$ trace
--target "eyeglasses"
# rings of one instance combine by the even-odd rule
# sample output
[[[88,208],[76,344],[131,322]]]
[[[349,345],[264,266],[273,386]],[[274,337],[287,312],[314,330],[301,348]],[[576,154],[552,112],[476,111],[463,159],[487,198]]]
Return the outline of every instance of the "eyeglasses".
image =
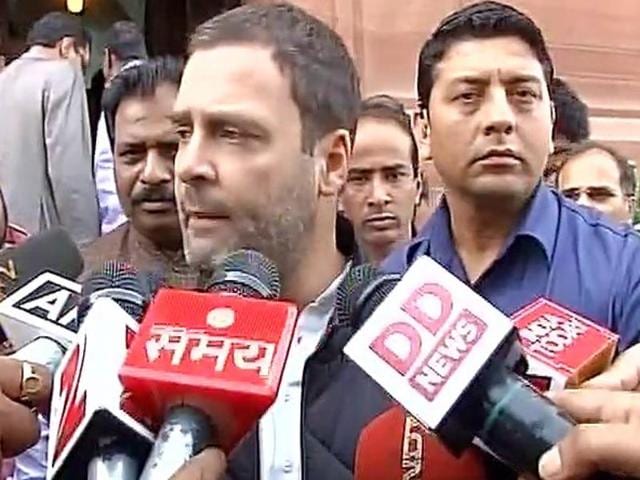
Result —
[[[608,199],[621,196],[621,194],[613,189],[608,187],[594,187],[572,188],[562,190],[562,194],[566,197],[572,200],[577,201],[581,196],[583,194],[591,200],[595,202],[603,202],[608,200]]]

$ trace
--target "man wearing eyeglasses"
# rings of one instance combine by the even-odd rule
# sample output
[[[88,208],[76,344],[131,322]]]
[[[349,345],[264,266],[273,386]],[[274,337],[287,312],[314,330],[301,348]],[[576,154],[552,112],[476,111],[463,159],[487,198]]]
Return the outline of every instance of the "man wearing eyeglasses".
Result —
[[[630,162],[609,146],[593,141],[586,141],[579,143],[558,147],[553,156],[557,166],[556,184],[559,191],[565,196],[582,205],[594,208],[602,212],[617,221],[628,223],[632,221],[635,205],[636,182],[634,169]]]

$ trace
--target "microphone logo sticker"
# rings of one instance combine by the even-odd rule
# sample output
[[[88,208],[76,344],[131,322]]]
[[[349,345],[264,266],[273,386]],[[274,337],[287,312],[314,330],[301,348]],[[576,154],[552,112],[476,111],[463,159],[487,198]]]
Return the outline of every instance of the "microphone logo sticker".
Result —
[[[235,322],[235,312],[233,309],[226,307],[213,308],[207,315],[206,320],[207,325],[215,329],[225,329],[231,327]]]

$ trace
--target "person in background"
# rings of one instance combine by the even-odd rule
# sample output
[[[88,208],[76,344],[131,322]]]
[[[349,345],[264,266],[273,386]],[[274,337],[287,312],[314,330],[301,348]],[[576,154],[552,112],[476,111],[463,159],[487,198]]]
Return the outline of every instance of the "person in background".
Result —
[[[98,194],[99,209],[102,235],[108,233],[126,221],[126,217],[121,206],[116,189],[114,170],[114,162],[109,132],[103,111],[98,119],[94,153],[95,180]],[[107,33],[104,51],[103,66],[102,68],[105,80],[105,87],[108,87],[115,76],[122,71],[138,64],[147,59],[147,54],[144,37],[134,22],[128,21],[121,21],[114,24]]]
[[[553,138],[556,149],[562,150],[566,144],[583,142],[589,139],[590,134],[589,111],[588,107],[566,81],[557,77],[552,80],[551,97],[554,106],[555,118],[553,130]],[[557,157],[552,155],[548,160],[543,173],[543,178],[548,186],[555,186],[558,167]]]
[[[620,335],[620,349],[624,350],[640,340],[640,237],[630,228],[613,226],[599,215],[578,206],[542,182],[542,172],[552,149],[553,107],[549,95],[554,68],[541,31],[530,17],[509,5],[484,0],[458,10],[443,20],[421,49],[418,71],[418,96],[429,124],[431,149],[435,165],[446,187],[444,198],[426,226],[408,246],[393,253],[383,266],[386,271],[402,273],[421,255],[428,255],[508,316],[542,296],[574,311]]]
[[[345,215],[352,223],[360,255],[366,263],[380,264],[394,248],[413,237],[412,224],[421,189],[419,170],[418,149],[411,125],[411,121],[400,102],[387,95],[377,95],[363,100],[359,113],[352,155],[347,166],[347,179],[341,198]]]
[[[176,134],[170,117],[182,74],[183,62],[171,57],[161,57],[123,70],[112,79],[104,94],[105,116],[109,125],[113,125],[115,174],[118,195],[128,221],[82,250],[85,263],[85,274],[103,265],[106,261],[115,259],[127,262],[138,269],[169,269],[182,263],[182,243],[174,193],[174,162],[179,140]]]
[[[551,91],[551,97],[555,110],[555,121],[553,129],[553,138],[555,143],[575,143],[587,140],[590,136],[589,108],[565,80],[556,77],[552,80]]]
[[[556,187],[564,196],[582,205],[593,208],[609,216],[612,220],[625,223],[632,223],[636,201],[635,197],[636,183],[635,172],[631,162],[613,148],[597,141],[585,141],[577,144],[569,144],[557,147],[550,159],[557,165],[556,176]]]
[[[91,145],[84,82],[82,70],[89,60],[90,41],[87,33],[77,18],[60,12],[45,15],[33,25],[27,39],[29,50],[0,72],[0,157],[0,182],[12,219],[32,234],[57,226],[63,226],[78,244],[87,244],[99,235],[97,199],[91,164]]]
[[[18,245],[28,238],[28,233],[20,227],[10,223],[8,211],[2,190],[0,187],[0,250]]]

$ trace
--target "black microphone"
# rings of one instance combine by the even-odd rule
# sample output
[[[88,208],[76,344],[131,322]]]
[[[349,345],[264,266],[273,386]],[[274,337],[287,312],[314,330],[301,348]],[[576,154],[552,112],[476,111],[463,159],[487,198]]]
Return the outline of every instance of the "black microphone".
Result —
[[[68,279],[75,279],[82,273],[84,265],[81,254],[70,236],[62,229],[56,227],[29,238],[19,246],[7,249],[0,253],[0,299],[21,287],[38,275],[47,272],[53,273]]]
[[[73,329],[66,324],[75,316],[75,306],[81,286],[73,281],[83,270],[83,262],[80,253],[67,233],[60,229],[53,229],[30,238],[18,247],[7,249],[0,254],[0,320],[1,327],[0,340],[15,349],[20,349],[37,338],[46,337],[67,347],[73,339]]]

